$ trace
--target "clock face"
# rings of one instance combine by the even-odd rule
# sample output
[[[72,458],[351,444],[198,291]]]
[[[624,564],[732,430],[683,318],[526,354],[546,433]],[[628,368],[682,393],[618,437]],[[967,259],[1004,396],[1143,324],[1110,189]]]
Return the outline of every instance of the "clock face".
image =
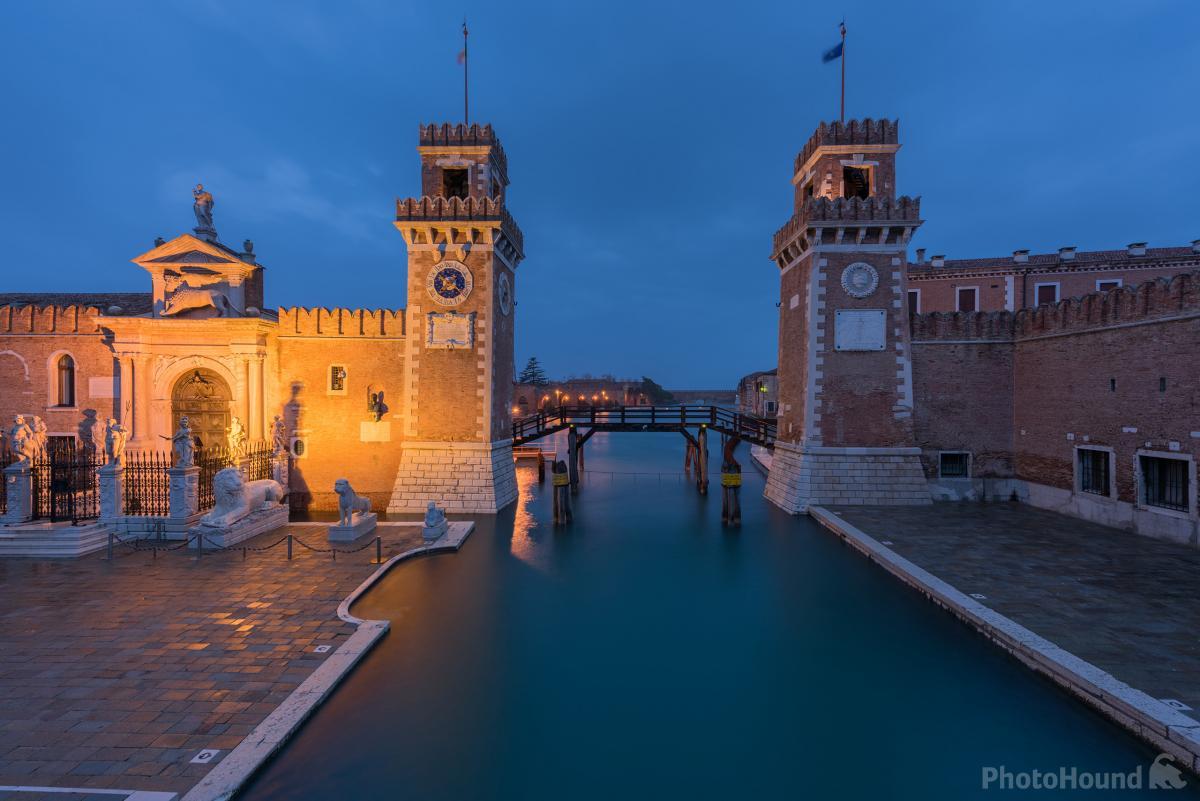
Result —
[[[426,284],[428,293],[434,301],[444,306],[456,306],[465,300],[470,294],[473,284],[472,276],[465,264],[452,260],[446,260],[434,265],[427,278]]]
[[[860,262],[849,265],[843,272],[841,282],[844,290],[854,298],[864,298],[869,296],[877,289],[879,279],[878,272],[871,265],[864,262]]]
[[[501,312],[505,315],[509,314],[512,306],[512,295],[510,283],[507,273],[502,272],[499,277],[498,284],[498,301]]]

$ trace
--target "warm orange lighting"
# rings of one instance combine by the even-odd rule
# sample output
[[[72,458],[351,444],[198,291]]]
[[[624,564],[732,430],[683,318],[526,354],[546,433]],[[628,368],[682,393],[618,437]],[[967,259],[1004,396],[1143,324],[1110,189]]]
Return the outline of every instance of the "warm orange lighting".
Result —
[[[512,413],[515,414],[519,414],[520,410],[519,407],[515,406],[513,407],[512,408]]]

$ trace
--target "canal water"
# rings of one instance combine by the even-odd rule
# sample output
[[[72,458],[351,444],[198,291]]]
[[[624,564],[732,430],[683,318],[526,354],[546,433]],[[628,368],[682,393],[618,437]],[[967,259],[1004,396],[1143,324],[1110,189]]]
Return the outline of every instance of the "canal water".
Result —
[[[684,438],[665,434],[597,434],[587,445],[585,478],[569,528],[551,525],[550,484],[538,485],[532,468],[519,468],[520,502],[496,518],[482,517],[461,551],[400,564],[353,609],[359,617],[391,619],[393,629],[240,797],[249,800],[416,799],[572,801],[576,799],[796,799],[1139,798],[1148,795],[1148,768],[1157,753],[1018,663],[806,519],[787,516],[762,500],[763,482],[743,445],[743,525],[735,531],[721,528],[719,486],[705,499],[681,478]],[[1094,793],[983,789],[988,768],[1008,771],[1016,787],[1021,772],[1140,773],[1141,791]]]

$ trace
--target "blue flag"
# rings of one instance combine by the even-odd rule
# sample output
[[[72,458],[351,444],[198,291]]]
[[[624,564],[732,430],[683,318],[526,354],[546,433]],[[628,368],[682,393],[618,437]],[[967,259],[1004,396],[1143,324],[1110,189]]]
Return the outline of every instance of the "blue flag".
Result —
[[[836,45],[823,53],[822,60],[823,63],[828,63],[842,57],[843,53],[844,42],[840,42]]]

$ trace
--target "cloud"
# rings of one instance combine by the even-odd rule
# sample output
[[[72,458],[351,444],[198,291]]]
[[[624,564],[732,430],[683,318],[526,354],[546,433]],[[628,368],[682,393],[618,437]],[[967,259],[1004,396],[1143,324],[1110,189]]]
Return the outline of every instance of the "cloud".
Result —
[[[164,197],[177,204],[199,180],[214,194],[216,223],[219,231],[222,217],[244,223],[307,223],[325,227],[349,239],[359,241],[378,238],[381,234],[379,204],[363,202],[363,198],[371,196],[368,188],[343,176],[326,176],[324,181],[315,179],[309,171],[293,160],[275,156],[255,166],[234,171],[222,165],[203,163],[172,169],[163,178],[162,189]],[[340,202],[341,197],[350,198],[351,202]]]

